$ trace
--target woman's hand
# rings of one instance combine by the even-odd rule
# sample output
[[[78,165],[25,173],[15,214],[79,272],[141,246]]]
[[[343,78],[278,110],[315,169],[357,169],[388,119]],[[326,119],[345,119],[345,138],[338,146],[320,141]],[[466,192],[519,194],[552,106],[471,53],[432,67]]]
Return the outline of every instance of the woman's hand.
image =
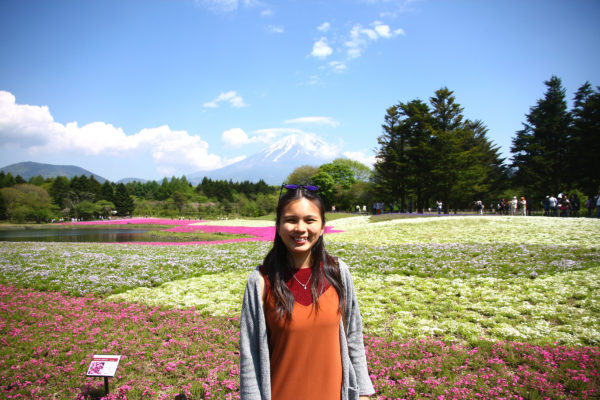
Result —
[[[370,400],[370,396],[361,396],[360,395],[359,400]]]

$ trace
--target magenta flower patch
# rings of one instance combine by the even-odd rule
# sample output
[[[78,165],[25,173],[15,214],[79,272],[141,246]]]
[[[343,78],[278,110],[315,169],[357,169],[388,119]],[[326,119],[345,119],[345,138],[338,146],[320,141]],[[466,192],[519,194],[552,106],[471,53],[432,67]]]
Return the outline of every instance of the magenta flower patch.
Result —
[[[192,399],[239,399],[239,319],[210,317],[191,309],[175,310],[156,308],[135,304],[109,302],[93,296],[73,297],[63,293],[34,291],[0,284],[0,399],[85,399],[89,393],[102,393],[102,379],[86,377],[87,368],[93,355],[99,353],[122,354],[121,364],[115,377],[111,379],[111,395],[104,400],[146,399],[171,400],[180,392]],[[369,370],[377,392],[376,399],[529,399],[596,399],[600,397],[600,349],[596,346],[541,346],[512,342],[482,342],[476,346],[444,342],[433,338],[398,341],[367,335],[365,341]]]
[[[262,241],[273,241],[275,234],[275,226],[261,227],[251,227],[229,226],[212,225],[198,224],[205,221],[197,220],[180,220],[145,218],[133,218],[131,219],[105,220],[101,221],[70,222],[62,224],[69,225],[124,225],[128,224],[137,225],[141,224],[166,225],[174,225],[174,227],[165,230],[169,232],[179,232],[186,233],[198,231],[209,233],[224,233],[246,235],[251,237],[211,241],[179,242],[136,242],[128,244],[153,245],[189,245],[212,244],[219,244],[237,242]],[[343,231],[334,229],[330,226],[326,226],[324,233],[338,233]]]

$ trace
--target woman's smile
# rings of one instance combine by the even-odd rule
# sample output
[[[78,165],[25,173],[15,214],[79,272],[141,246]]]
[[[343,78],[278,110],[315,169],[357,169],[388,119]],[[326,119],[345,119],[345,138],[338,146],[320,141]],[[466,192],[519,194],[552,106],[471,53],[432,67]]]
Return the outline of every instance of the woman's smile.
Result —
[[[323,233],[324,228],[319,209],[314,203],[305,198],[301,198],[288,204],[283,211],[279,225],[277,229],[280,236],[294,260],[296,268],[308,267],[310,262],[310,251],[319,239]]]

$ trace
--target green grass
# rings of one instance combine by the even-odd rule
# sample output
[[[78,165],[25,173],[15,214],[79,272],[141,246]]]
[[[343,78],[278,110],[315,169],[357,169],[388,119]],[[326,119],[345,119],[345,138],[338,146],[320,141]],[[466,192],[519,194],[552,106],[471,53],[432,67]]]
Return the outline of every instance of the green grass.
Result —
[[[234,234],[218,232],[210,233],[200,231],[188,232],[153,231],[143,233],[143,237],[148,238],[149,241],[179,242],[216,241],[245,238],[249,238],[252,236],[241,234]]]

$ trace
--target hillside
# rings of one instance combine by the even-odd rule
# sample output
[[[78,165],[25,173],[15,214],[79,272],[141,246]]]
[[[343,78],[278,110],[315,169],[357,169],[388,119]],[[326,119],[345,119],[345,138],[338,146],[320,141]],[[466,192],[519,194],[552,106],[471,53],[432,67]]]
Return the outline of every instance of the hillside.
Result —
[[[22,162],[20,163],[12,164],[2,168],[0,170],[6,173],[9,173],[14,176],[20,175],[23,179],[28,180],[33,177],[40,176],[44,178],[53,178],[59,176],[64,176],[70,179],[75,176],[82,176],[80,175],[92,176],[102,184],[106,179],[83,168],[71,165],[56,165],[31,162]]]

